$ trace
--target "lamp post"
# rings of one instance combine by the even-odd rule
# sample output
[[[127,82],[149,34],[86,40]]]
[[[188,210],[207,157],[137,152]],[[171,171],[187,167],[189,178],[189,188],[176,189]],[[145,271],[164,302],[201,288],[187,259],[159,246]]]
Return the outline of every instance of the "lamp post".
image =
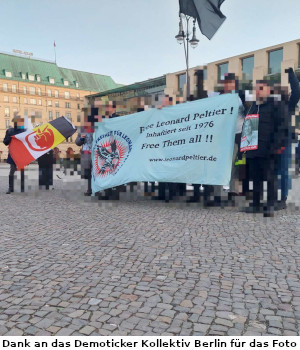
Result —
[[[196,48],[199,42],[199,41],[196,37],[196,28],[195,24],[196,20],[193,17],[186,15],[182,14],[179,14],[179,32],[175,37],[180,45],[183,43],[184,44],[184,48],[186,64],[186,81],[187,87],[186,100],[188,100],[190,96],[190,88],[189,67],[189,46],[190,44],[192,48]],[[193,18],[193,32],[192,37],[193,38],[189,39],[190,34],[189,31],[189,20]],[[186,30],[184,30],[183,23],[183,19],[185,19],[186,25],[185,24]]]

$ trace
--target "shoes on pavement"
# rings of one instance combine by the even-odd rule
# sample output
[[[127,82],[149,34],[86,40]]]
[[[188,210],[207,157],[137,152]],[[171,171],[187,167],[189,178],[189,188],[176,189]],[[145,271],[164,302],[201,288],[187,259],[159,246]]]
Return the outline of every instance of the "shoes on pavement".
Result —
[[[8,190],[6,193],[7,194],[11,194],[13,191],[9,189]]]
[[[274,217],[274,207],[268,207],[268,206],[264,208],[263,216],[266,217]]]
[[[87,190],[84,194],[84,196],[91,196],[92,194],[92,192],[88,191]]]
[[[277,201],[276,205],[275,203],[275,207],[274,209],[275,211],[282,210],[287,208],[286,201],[287,200],[279,200],[281,201]]]
[[[250,206],[243,209],[243,212],[248,213],[263,213],[263,208],[260,204],[260,206],[253,206],[253,204],[251,205],[250,203]]]

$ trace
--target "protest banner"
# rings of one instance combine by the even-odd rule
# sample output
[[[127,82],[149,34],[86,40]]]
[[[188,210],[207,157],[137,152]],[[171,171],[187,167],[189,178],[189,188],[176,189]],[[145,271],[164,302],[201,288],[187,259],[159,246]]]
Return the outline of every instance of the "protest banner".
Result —
[[[93,193],[129,182],[142,181],[176,182],[199,184],[228,185],[230,180],[236,122],[239,104],[238,94],[226,94],[218,96],[160,109],[154,109],[117,118],[105,120],[100,123],[96,123],[92,151],[93,170],[92,175],[92,187]]]

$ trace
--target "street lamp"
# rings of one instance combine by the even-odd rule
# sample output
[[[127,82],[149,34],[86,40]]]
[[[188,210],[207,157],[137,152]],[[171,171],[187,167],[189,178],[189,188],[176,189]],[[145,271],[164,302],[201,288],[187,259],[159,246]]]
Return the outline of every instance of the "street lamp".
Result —
[[[180,44],[184,43],[184,48],[186,63],[186,75],[187,93],[187,97],[186,99],[188,100],[190,96],[190,89],[189,68],[189,44],[190,44],[192,48],[196,48],[199,42],[199,41],[196,37],[196,30],[195,23],[196,21],[193,17],[193,32],[192,39],[189,39],[189,21],[192,17],[187,15],[181,14],[179,14],[179,33],[174,37],[176,38],[178,43]],[[185,19],[186,23],[186,31],[184,31],[182,18],[183,19]]]

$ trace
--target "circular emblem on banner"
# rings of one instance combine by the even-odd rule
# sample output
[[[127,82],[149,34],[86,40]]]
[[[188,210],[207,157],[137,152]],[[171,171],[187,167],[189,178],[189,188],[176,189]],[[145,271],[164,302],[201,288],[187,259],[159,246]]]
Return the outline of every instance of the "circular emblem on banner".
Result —
[[[131,150],[131,140],[125,135],[121,132],[116,131],[103,135],[102,135],[96,140],[96,144],[94,146],[94,162],[93,160],[94,168],[94,177],[105,177],[116,174],[122,166],[126,160]]]
[[[29,148],[34,151],[44,151],[48,149],[53,145],[54,141],[54,135],[53,130],[47,128],[49,127],[47,125],[41,132],[40,128],[39,128],[26,136],[25,139],[27,143]]]

